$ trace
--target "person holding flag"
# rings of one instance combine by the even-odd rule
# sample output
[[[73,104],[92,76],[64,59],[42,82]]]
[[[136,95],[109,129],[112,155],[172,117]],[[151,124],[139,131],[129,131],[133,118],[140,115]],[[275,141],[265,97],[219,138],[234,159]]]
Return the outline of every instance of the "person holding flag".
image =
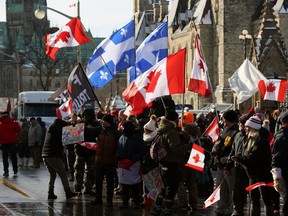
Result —
[[[219,134],[218,138],[213,147],[211,154],[213,158],[213,166],[217,168],[216,186],[218,187],[221,183],[220,198],[217,204],[217,216],[227,215],[231,215],[233,210],[232,200],[233,182],[233,173],[232,171],[233,167],[232,163],[229,163],[228,158],[229,154],[230,154],[235,135],[238,133],[238,114],[233,110],[229,110],[223,113],[223,123],[224,127],[222,132]]]
[[[245,131],[247,136],[247,140],[244,147],[242,155],[235,155],[231,157],[232,160],[243,165],[247,172],[249,179],[249,184],[251,185],[256,184],[260,182],[268,183],[273,182],[272,174],[270,173],[271,167],[271,155],[270,146],[267,139],[263,134],[260,129],[262,128],[261,119],[257,116],[252,116],[246,121],[245,126]],[[258,188],[250,191],[251,203],[250,215],[257,216],[261,216],[261,195],[265,206],[266,216],[273,216],[274,209],[272,203],[272,196],[273,192],[271,187],[264,186]]]

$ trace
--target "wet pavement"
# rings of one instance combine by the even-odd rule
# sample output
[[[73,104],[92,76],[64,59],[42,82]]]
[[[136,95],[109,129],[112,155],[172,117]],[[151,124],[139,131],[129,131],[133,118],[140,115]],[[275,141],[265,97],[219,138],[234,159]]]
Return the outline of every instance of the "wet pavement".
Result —
[[[150,208],[144,207],[139,209],[135,209],[131,207],[127,209],[119,209],[119,205],[121,204],[121,197],[118,195],[114,195],[113,201],[114,205],[113,207],[107,207],[104,201],[103,206],[96,206],[89,204],[95,197],[87,195],[81,195],[67,200],[59,177],[57,175],[55,186],[55,194],[59,197],[55,200],[47,200],[48,192],[47,194],[48,182],[48,172],[42,163],[40,169],[26,168],[19,168],[19,173],[15,176],[11,170],[11,161],[10,164],[10,170],[9,177],[3,177],[2,153],[0,150],[0,216],[8,215],[19,216],[27,215],[32,216],[41,216],[47,215],[51,216],[70,215],[80,215],[115,216],[130,216],[134,215],[145,216],[149,216]],[[199,210],[194,212],[190,211],[183,211],[175,209],[172,215],[191,215],[195,216],[210,215],[214,215],[214,207],[207,209],[202,209],[205,200],[199,200]],[[72,182],[70,187],[73,188]],[[102,200],[106,200],[104,196]]]
[[[121,197],[118,195],[114,195],[113,201],[114,205],[113,207],[107,207],[104,201],[103,206],[96,206],[89,204],[95,197],[87,195],[81,195],[67,200],[59,177],[57,175],[55,186],[55,194],[59,197],[55,200],[47,200],[48,192],[47,194],[48,182],[48,172],[42,163],[40,169],[24,168],[20,168],[18,173],[16,176],[10,171],[10,177],[3,177],[2,153],[0,150],[0,216],[21,216],[25,215],[32,216],[42,216],[79,215],[84,216],[88,215],[107,216],[138,216],[148,216],[150,211],[149,207],[144,207],[139,209],[135,209],[131,207],[127,209],[119,209],[119,205],[121,204]],[[189,211],[178,209],[173,210],[173,215],[182,216],[188,215],[195,216],[211,216],[215,215],[215,205],[203,210],[204,198],[203,199],[199,199],[198,204],[199,209],[196,211]],[[72,182],[70,187],[73,188]],[[104,196],[102,200],[106,200]]]

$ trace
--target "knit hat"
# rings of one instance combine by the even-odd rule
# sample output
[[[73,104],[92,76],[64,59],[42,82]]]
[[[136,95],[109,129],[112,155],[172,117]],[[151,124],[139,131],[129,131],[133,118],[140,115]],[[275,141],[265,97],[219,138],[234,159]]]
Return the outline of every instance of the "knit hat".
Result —
[[[186,132],[192,136],[202,135],[199,133],[201,133],[199,127],[198,128],[197,124],[193,123],[188,124],[184,125],[182,129]]]
[[[249,119],[249,115],[248,114],[244,114],[239,118],[239,122],[244,125],[245,125],[246,121]]]
[[[282,112],[280,119],[282,125],[283,123],[283,125],[288,123],[288,110],[286,111],[283,113]]]
[[[189,108],[187,107],[185,107],[184,110],[184,112],[189,112]]]
[[[111,114],[116,116],[117,118],[118,116],[119,111],[117,110],[113,110],[111,113]]]
[[[224,119],[230,122],[235,123],[238,121],[238,117],[237,113],[233,110],[229,110],[225,112],[224,111],[223,117]]]
[[[144,129],[146,129],[153,132],[154,131],[156,130],[156,121],[157,117],[155,115],[151,115],[150,120],[144,125]]]
[[[261,119],[257,116],[253,116],[251,117],[246,121],[245,126],[251,127],[252,128],[256,130],[260,130],[261,126]]]
[[[168,110],[167,112],[166,110],[165,118],[168,120],[172,121],[176,121],[179,117],[178,113],[172,110]]]
[[[113,124],[114,124],[113,116],[111,114],[107,114],[103,116],[102,120],[112,125]]]

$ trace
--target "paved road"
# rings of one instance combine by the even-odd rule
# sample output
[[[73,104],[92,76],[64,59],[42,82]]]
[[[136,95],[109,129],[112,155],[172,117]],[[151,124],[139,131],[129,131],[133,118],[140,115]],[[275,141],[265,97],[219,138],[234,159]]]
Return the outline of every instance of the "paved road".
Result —
[[[150,209],[148,208],[143,208],[136,210],[131,208],[129,209],[119,210],[119,206],[121,202],[121,196],[114,196],[114,207],[110,208],[106,207],[105,204],[101,207],[90,205],[90,201],[93,200],[93,196],[83,195],[67,200],[66,199],[59,177],[57,177],[55,187],[55,194],[59,197],[54,201],[47,200],[47,195],[48,173],[45,166],[42,163],[40,169],[23,168],[19,169],[19,173],[15,177],[11,172],[9,177],[3,177],[2,157],[2,153],[0,150],[0,216],[9,215],[26,216],[24,215],[33,216],[42,216],[79,215],[84,216],[88,215],[107,216],[136,216],[148,216]],[[173,215],[186,216],[184,215],[199,216],[211,216],[215,215],[215,206],[212,206],[207,209],[201,209],[204,203],[204,199],[200,199],[198,203],[199,208],[200,209],[194,212],[190,211],[191,212],[176,210],[174,211]]]

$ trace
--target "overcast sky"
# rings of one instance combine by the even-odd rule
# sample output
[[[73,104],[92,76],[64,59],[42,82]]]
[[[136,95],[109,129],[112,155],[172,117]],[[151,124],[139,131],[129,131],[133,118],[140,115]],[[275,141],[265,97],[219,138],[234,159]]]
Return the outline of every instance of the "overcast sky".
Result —
[[[106,37],[112,34],[113,30],[118,29],[128,23],[131,19],[133,15],[133,0],[80,0],[80,14],[81,20],[86,29],[90,29],[94,37]],[[77,7],[69,6],[77,3],[77,0],[47,0],[47,6],[62,12],[68,15],[73,16],[77,16]],[[48,10],[48,19],[51,20],[51,26],[59,27],[63,26],[70,21],[63,16],[56,13]],[[0,21],[6,21],[6,6],[5,4],[6,0],[0,0]]]

